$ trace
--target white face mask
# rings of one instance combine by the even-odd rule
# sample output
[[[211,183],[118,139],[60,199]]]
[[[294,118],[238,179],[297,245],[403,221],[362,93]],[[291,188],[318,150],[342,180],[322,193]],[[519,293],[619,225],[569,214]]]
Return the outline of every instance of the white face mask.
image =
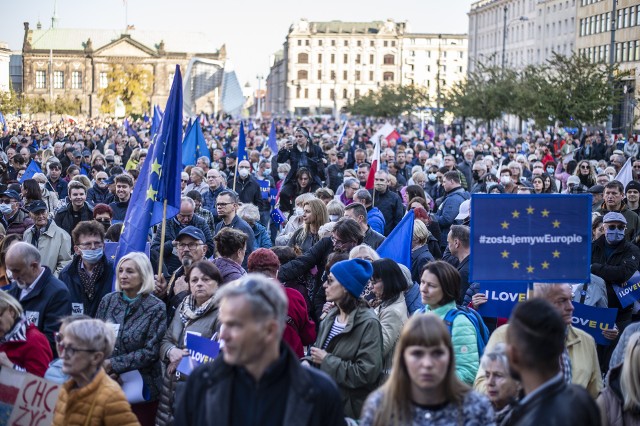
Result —
[[[42,191],[46,190],[45,189],[46,184],[44,183],[39,183],[40,190]]]
[[[302,207],[295,207],[294,212],[295,215],[299,216],[303,215],[304,211]]]
[[[278,173],[278,175],[279,179],[284,180],[286,178],[287,174],[285,173]]]
[[[500,177],[500,182],[504,185],[506,185],[510,183],[511,181],[511,177],[506,175]]]
[[[246,178],[249,174],[249,170],[245,168],[240,168],[238,172],[240,177],[242,178]]]
[[[340,217],[338,216],[340,215],[329,215],[330,221],[333,222],[337,222]]]

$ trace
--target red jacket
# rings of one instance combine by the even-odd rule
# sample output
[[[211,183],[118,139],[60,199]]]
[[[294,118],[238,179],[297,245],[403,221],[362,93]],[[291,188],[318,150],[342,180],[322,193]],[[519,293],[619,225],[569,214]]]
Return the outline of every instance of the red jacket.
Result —
[[[316,339],[315,323],[309,319],[306,303],[304,298],[300,292],[295,289],[284,287],[288,300],[287,321],[282,340],[289,345],[299,358],[304,357],[303,346],[313,344]]]
[[[42,332],[40,332],[34,324],[28,324],[26,332],[26,341],[13,341],[0,344],[0,352],[5,352],[10,360],[18,366],[24,368],[27,372],[38,376],[43,377],[53,357],[49,342]]]

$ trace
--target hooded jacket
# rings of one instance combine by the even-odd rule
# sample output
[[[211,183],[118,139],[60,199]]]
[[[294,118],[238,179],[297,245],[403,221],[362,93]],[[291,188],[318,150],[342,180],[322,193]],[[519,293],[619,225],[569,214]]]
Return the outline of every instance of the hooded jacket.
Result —
[[[358,418],[367,396],[378,386],[382,371],[383,363],[383,340],[381,324],[371,308],[360,306],[349,314],[345,329],[340,333],[331,339],[326,349],[327,355],[319,366],[321,370],[334,379],[339,388],[346,417]],[[322,348],[339,313],[338,308],[333,308],[321,323],[314,347]]]
[[[37,243],[37,247],[41,255],[41,265],[49,267],[57,277],[63,268],[71,261],[71,238],[68,233],[56,225],[55,221],[51,221],[44,232],[40,233]],[[35,230],[35,224],[24,232],[23,237],[23,241],[31,244]]]

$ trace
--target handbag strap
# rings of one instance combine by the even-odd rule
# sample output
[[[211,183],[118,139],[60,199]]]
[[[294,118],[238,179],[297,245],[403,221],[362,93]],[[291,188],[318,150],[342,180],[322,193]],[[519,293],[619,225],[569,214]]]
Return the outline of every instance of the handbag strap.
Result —
[[[91,419],[92,415],[96,402],[98,394],[98,392],[97,391],[94,397],[89,411],[85,420],[84,426],[88,426]]]

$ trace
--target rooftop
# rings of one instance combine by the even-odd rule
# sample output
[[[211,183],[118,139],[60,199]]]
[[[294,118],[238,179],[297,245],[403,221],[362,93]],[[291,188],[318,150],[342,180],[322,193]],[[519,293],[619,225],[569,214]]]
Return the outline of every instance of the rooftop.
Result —
[[[135,40],[151,49],[156,50],[159,44],[163,41],[165,51],[170,52],[197,53],[210,53],[218,50],[219,44],[206,34],[197,32],[147,31],[131,29],[126,32],[122,30],[54,28],[52,29],[29,29],[28,39],[33,50],[84,50],[84,46],[88,39],[91,39],[94,49],[98,49],[121,38],[124,33],[130,35],[131,39]]]

